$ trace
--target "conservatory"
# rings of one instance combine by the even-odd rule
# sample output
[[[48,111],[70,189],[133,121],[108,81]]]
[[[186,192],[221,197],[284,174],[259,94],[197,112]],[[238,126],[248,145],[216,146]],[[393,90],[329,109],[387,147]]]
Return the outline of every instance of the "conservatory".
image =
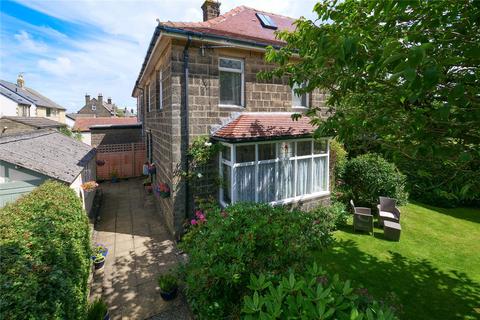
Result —
[[[265,202],[273,204],[282,204],[321,197],[329,194],[329,148],[328,139],[312,139],[311,134],[312,129],[304,123],[288,123],[293,122],[289,116],[286,127],[284,122],[271,119],[271,123],[266,123],[265,118],[259,120],[257,115],[254,120],[241,119],[222,128],[214,136],[224,147],[219,157],[219,170],[222,181],[222,186],[220,190],[220,201],[223,206],[240,201]],[[308,128],[300,130],[302,125]]]

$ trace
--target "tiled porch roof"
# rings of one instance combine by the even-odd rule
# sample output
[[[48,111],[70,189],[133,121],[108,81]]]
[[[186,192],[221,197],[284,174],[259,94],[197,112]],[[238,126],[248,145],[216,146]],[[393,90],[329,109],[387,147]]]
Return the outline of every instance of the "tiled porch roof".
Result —
[[[249,114],[242,114],[238,117],[225,125],[215,132],[212,136],[214,139],[231,141],[250,140],[264,140],[282,138],[290,138],[302,136],[310,136],[315,129],[310,123],[309,117],[304,116],[297,120],[292,120],[292,114],[288,113],[280,113],[258,114],[253,113]]]

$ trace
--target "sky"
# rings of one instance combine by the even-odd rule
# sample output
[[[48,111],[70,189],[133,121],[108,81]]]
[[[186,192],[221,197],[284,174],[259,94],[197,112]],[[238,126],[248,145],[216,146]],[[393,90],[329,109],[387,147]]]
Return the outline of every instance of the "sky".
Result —
[[[202,0],[17,0],[0,0],[0,79],[15,82],[19,73],[23,73],[25,85],[38,91],[66,108],[70,112],[76,112],[83,106],[86,92],[95,98],[101,92],[105,98],[111,97],[114,103],[122,107],[135,108],[135,100],[130,96],[158,19],[162,21],[202,21]],[[269,12],[295,17],[316,18],[312,11],[316,0],[281,1],[277,0],[223,0],[220,8],[221,14],[240,5],[244,5]]]

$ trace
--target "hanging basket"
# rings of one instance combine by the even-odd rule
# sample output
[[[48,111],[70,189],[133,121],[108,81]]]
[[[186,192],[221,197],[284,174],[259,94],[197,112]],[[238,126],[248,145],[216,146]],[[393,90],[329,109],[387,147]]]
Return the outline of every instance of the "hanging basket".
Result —
[[[103,160],[96,160],[96,164],[99,166],[101,166],[105,165],[105,161]]]

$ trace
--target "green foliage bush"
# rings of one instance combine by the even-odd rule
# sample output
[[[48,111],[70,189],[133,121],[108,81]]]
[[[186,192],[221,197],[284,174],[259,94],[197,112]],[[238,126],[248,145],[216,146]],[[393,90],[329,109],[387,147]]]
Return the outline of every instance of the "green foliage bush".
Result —
[[[290,211],[283,207],[273,207],[267,204],[237,203],[223,210],[218,208],[197,212],[195,223],[181,241],[181,248],[189,254],[189,262],[184,268],[183,273],[187,286],[187,297],[194,312],[200,319],[223,319],[227,317],[239,317],[242,297],[249,292],[247,287],[251,272],[265,272],[271,279],[286,273],[290,269],[294,270],[305,265],[310,259],[312,251],[323,249],[331,240],[331,235],[324,226],[316,221],[313,215],[300,211]]]
[[[347,162],[347,153],[342,143],[341,143],[336,139],[332,139],[329,144],[330,148],[330,161],[333,162],[334,177],[335,179],[331,182],[335,185],[332,186],[335,187],[343,177],[345,169],[345,166]]]
[[[364,206],[372,208],[376,208],[379,196],[384,196],[394,198],[401,204],[405,204],[408,198],[408,194],[405,190],[405,183],[406,179],[404,175],[398,170],[394,164],[390,163],[380,156],[376,154],[364,154],[350,160],[346,163],[344,179],[345,183],[345,196],[347,201],[351,196],[357,206]]]
[[[249,288],[255,292],[251,295],[244,297],[242,312],[246,320],[255,319],[345,319],[356,320],[367,319],[371,320],[375,319],[390,320],[397,319],[392,310],[383,306],[379,303],[371,300],[364,290],[356,290],[352,288],[349,281],[341,281],[337,275],[330,278],[315,264],[303,275],[296,275],[292,273],[287,276],[282,277],[280,281],[272,282],[267,280],[267,276],[261,274],[258,278],[252,274]]]
[[[315,221],[325,227],[326,230],[332,231],[336,230],[341,226],[346,224],[349,214],[347,209],[345,205],[341,202],[335,201],[329,206],[319,206],[310,212],[315,219]]]
[[[72,189],[58,182],[46,182],[27,195],[0,210],[0,319],[85,319],[87,302],[87,283],[91,263],[90,258],[91,252],[90,237],[87,216],[83,209],[81,201]]]

